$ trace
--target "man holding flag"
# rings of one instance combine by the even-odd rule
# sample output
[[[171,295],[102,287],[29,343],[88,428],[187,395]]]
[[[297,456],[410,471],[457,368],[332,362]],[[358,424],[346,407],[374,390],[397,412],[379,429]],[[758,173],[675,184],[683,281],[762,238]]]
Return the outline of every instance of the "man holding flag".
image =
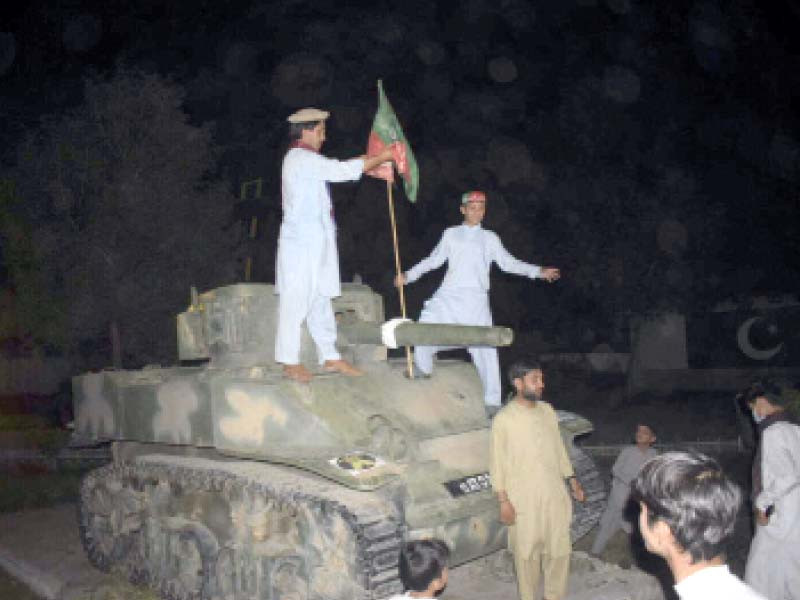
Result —
[[[505,272],[551,282],[558,280],[561,272],[557,268],[536,266],[516,259],[504,248],[497,234],[480,227],[486,211],[486,195],[480,191],[471,191],[462,194],[460,210],[464,218],[463,225],[447,228],[441,240],[431,254],[405,273],[395,276],[395,286],[400,287],[417,280],[424,274],[441,266],[446,261],[448,265],[443,282],[434,295],[424,304],[419,323],[445,323],[488,326],[493,325],[488,297],[490,268],[493,262]],[[492,347],[469,347],[468,349],[483,385],[487,413],[490,417],[501,407],[501,384],[497,349]],[[414,361],[418,370],[424,375],[432,373],[434,355],[445,348],[426,346],[415,348]]]
[[[276,267],[276,292],[279,296],[278,323],[275,346],[275,360],[283,365],[283,372],[286,377],[304,383],[311,380],[312,375],[299,360],[302,325],[304,321],[316,346],[318,359],[325,370],[338,372],[357,377],[363,373],[342,358],[335,347],[336,327],[331,298],[341,295],[338,255],[332,205],[328,183],[358,180],[363,173],[393,159],[397,149],[392,143],[379,152],[342,161],[324,157],[319,152],[326,138],[325,122],[330,113],[314,108],[305,108],[289,115],[291,146],[284,158],[282,168],[282,198],[283,218],[279,234]]]

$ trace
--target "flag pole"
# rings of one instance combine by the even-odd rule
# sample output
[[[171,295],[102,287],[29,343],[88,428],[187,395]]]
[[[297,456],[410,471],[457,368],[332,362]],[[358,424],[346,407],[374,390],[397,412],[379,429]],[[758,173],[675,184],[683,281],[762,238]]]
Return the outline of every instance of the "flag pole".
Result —
[[[390,217],[396,270],[396,276],[402,275],[395,215],[392,188],[392,182],[387,179],[387,194]],[[406,318],[406,308],[404,292],[404,285],[400,285],[398,288],[402,318]],[[408,374],[409,378],[413,378],[412,359],[411,347],[406,346],[406,357]]]

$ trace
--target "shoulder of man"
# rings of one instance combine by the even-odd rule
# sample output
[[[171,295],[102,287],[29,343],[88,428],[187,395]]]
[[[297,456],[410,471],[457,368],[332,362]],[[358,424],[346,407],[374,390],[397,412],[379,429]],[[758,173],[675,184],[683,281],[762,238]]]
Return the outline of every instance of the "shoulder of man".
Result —
[[[491,420],[492,424],[496,422],[499,417],[501,422],[502,421],[507,418],[509,411],[510,401],[500,407]]]
[[[763,439],[776,442],[779,440],[790,440],[796,437],[800,442],[800,426],[788,421],[780,421],[773,424],[763,430],[761,434]]]
[[[490,229],[486,229],[485,227],[481,226],[481,230],[483,233],[483,237],[499,244],[500,242],[500,236]]]
[[[548,402],[544,400],[538,400],[537,405],[543,408],[545,412],[551,413],[552,414],[557,418],[556,412],[552,405]]]
[[[515,412],[516,408],[512,399],[503,404],[492,419],[492,427],[496,423],[503,425],[514,419],[513,413]]]
[[[298,147],[290,147],[287,151],[283,159],[283,165],[293,165],[315,159],[313,158],[319,155],[307,149]]]

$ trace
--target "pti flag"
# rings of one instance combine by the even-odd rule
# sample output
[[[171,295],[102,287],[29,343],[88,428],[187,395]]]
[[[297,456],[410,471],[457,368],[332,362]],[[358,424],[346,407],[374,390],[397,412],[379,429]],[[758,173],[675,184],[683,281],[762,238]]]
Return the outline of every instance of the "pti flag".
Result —
[[[419,183],[419,176],[417,164],[411,148],[404,134],[396,115],[383,90],[382,82],[378,80],[379,105],[373,123],[368,142],[367,155],[373,155],[378,154],[387,146],[397,142],[397,149],[394,157],[396,167],[403,180],[404,187],[407,198],[412,202],[416,202]],[[383,179],[390,182],[394,181],[392,165],[387,163],[374,168],[367,173],[372,176]]]

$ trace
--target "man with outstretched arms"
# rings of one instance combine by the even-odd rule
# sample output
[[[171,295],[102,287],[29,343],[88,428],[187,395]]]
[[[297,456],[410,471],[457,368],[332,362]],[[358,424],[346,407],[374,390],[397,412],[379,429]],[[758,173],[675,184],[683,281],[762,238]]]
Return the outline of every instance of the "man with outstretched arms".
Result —
[[[405,273],[395,277],[395,286],[412,283],[429,271],[448,263],[444,279],[436,293],[425,303],[419,319],[420,323],[446,323],[487,326],[493,325],[488,296],[490,282],[489,276],[492,263],[496,263],[501,270],[509,273],[552,282],[560,277],[559,269],[552,267],[541,267],[515,259],[503,246],[497,234],[481,227],[486,209],[486,195],[479,190],[462,194],[460,210],[464,218],[462,225],[448,228],[431,254]],[[485,405],[490,416],[499,408],[501,401],[501,384],[497,349],[492,347],[469,347],[468,349],[483,384]],[[415,347],[415,365],[424,376],[432,373],[434,354],[445,348],[430,346]]]
[[[283,364],[284,375],[297,381],[308,382],[313,376],[299,361],[302,325],[304,321],[317,348],[318,360],[325,370],[338,372],[351,376],[362,375],[361,371],[342,359],[335,346],[336,326],[331,300],[341,294],[336,234],[331,198],[328,183],[358,180],[364,172],[393,159],[394,146],[390,146],[376,156],[362,156],[343,161],[325,157],[318,153],[326,138],[326,122],[329,112],[313,108],[304,108],[289,116],[291,146],[284,158],[282,169],[282,198],[283,218],[279,235],[276,266],[276,291],[279,295],[279,310],[274,360]]]

